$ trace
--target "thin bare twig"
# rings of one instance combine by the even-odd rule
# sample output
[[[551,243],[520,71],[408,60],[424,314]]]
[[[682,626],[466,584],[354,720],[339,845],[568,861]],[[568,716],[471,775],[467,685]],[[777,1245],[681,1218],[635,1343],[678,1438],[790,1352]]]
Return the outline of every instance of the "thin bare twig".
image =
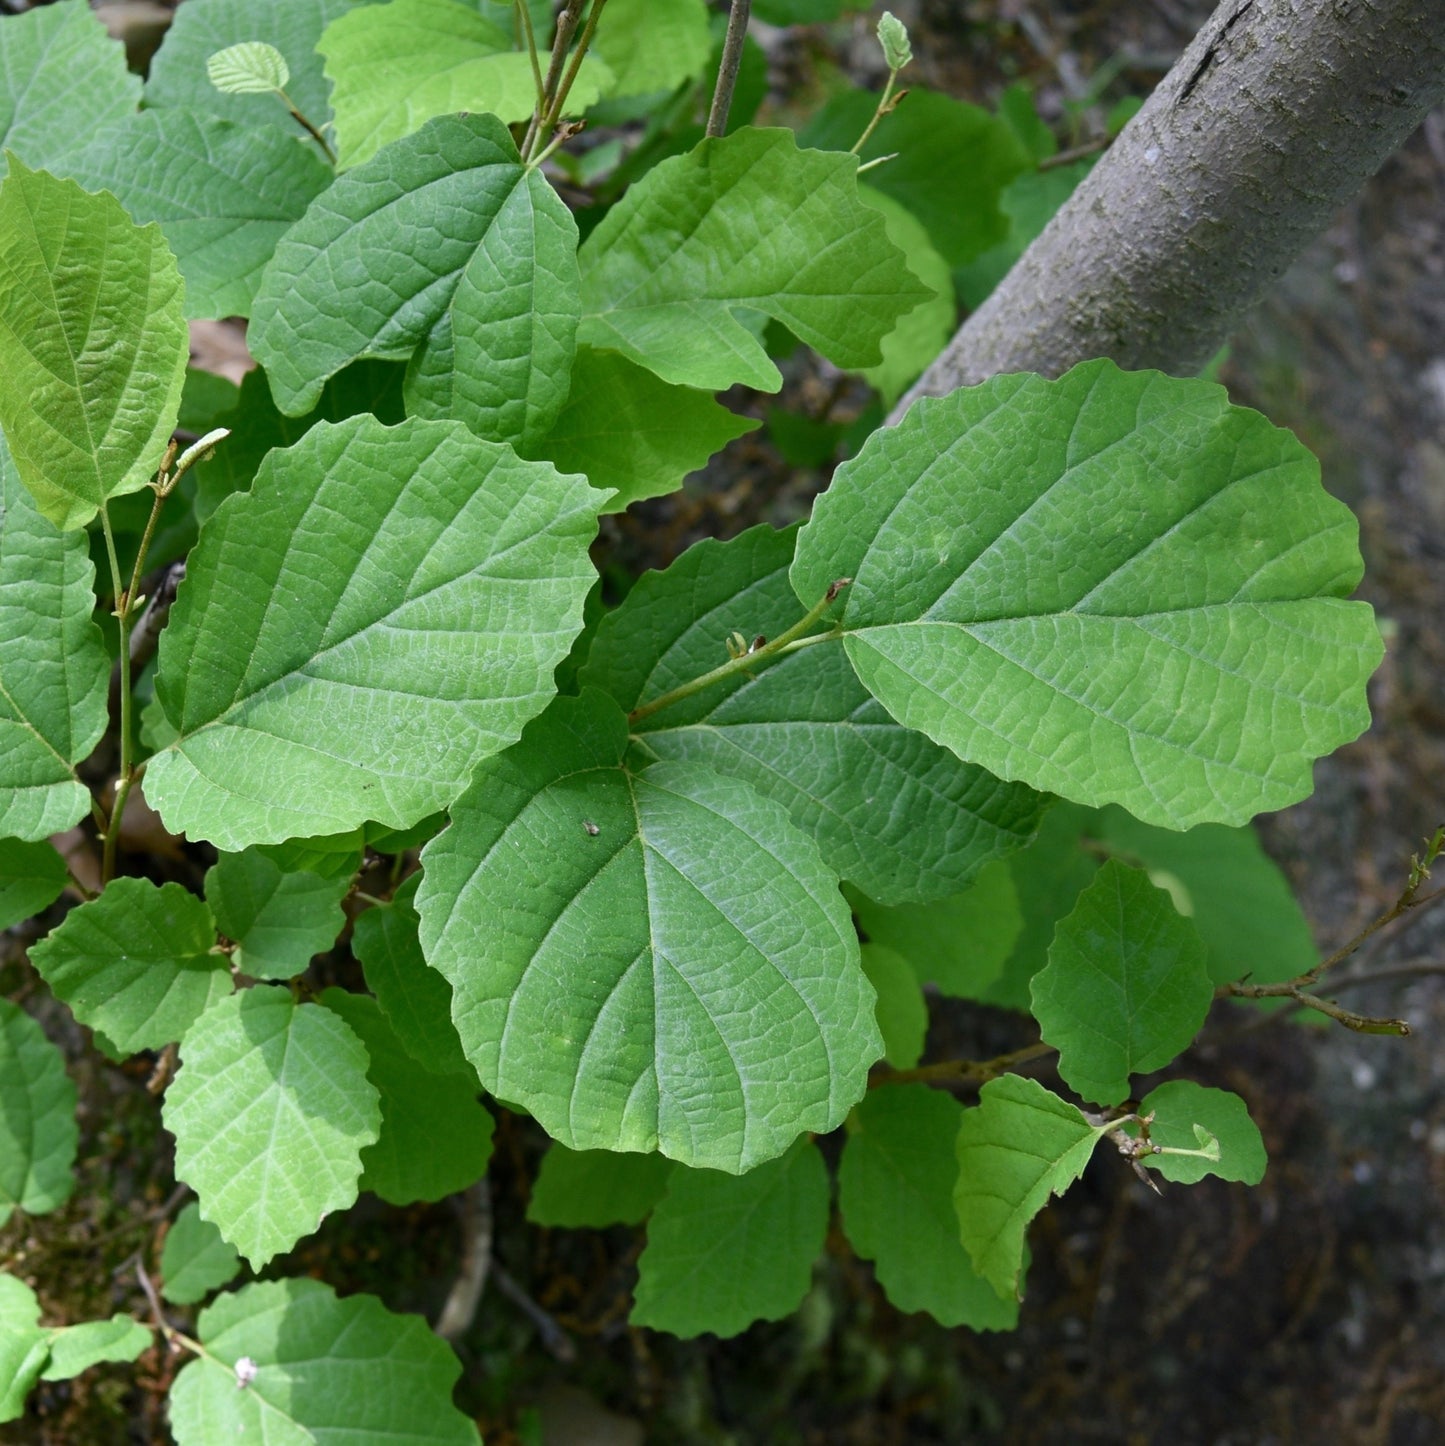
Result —
[[[489,1188],[484,1177],[472,1185],[463,1195],[463,1252],[461,1266],[435,1327],[436,1334],[449,1341],[456,1341],[471,1327],[483,1293],[490,1269],[493,1221]]]
[[[725,133],[732,100],[739,72],[750,15],[751,0],[732,0],[731,7],[716,84],[706,128],[706,136],[710,138],[721,137]]]
[[[870,1082],[870,1087],[908,1083],[985,1083],[1015,1069],[1019,1065],[1056,1053],[1056,1047],[1041,1041],[986,1061],[951,1060],[900,1071],[888,1071],[875,1076]]]
[[[548,1313],[532,1299],[514,1278],[499,1264],[493,1264],[493,1277],[499,1290],[524,1313],[536,1328],[545,1349],[562,1364],[570,1364],[576,1361],[576,1348],[571,1339]]]

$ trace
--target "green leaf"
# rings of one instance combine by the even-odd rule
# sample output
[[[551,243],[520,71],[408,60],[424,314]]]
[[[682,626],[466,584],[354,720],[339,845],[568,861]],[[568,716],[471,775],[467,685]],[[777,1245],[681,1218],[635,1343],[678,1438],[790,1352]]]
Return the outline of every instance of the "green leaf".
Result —
[[[197,1332],[208,1354],[183,1366],[170,1393],[170,1420],[179,1446],[215,1446],[216,1441],[266,1442],[276,1446],[332,1441],[350,1446],[481,1446],[476,1429],[452,1404],[451,1393],[461,1367],[450,1347],[432,1333],[421,1316],[392,1314],[373,1296],[337,1297],[330,1287],[306,1278],[255,1283],[222,1297],[201,1313]]]
[[[926,1311],[945,1326],[965,1325],[975,1330],[1004,1330],[1016,1327],[1019,1307],[1011,1292],[1005,1300],[978,1274],[961,1242],[953,1195],[959,1172],[953,1149],[965,1110],[946,1094],[915,1083],[872,1090],[854,1112],[838,1171],[839,1202],[845,1231],[858,1256],[874,1261],[878,1279],[890,1301],[901,1311]]]
[[[172,107],[214,115],[241,125],[293,127],[298,138],[304,134],[300,126],[288,118],[284,103],[276,96],[225,93],[215,88],[208,74],[210,57],[237,44],[263,41],[279,51],[290,74],[285,90],[295,106],[319,129],[332,120],[327,84],[316,46],[328,21],[354,8],[354,0],[187,0],[177,11],[149,70],[144,99],[148,108]]]
[[[924,903],[886,907],[858,893],[849,896],[865,937],[902,955],[912,966],[920,983],[934,983],[947,996],[978,999],[998,976],[1023,926],[1013,875],[1006,861],[996,861],[982,870],[971,888],[951,897]]]
[[[956,270],[955,277],[959,298],[967,309],[976,309],[1008,272],[1093,167],[1095,159],[1091,158],[1043,171],[1028,171],[1012,180],[1002,193],[999,204],[1008,222],[1008,232],[1002,241],[976,256],[972,261]]]
[[[963,1241],[976,1269],[1000,1296],[1022,1298],[1019,1286],[1027,1226],[1053,1194],[1062,1194],[1080,1175],[1108,1125],[1093,1126],[1079,1110],[1031,1079],[1007,1074],[982,1086],[979,1106],[964,1111],[957,1138],[958,1180],[954,1197]]]
[[[868,172],[868,183],[905,207],[926,227],[934,245],[950,267],[960,267],[1006,237],[1008,224],[998,202],[1008,182],[1028,168],[1031,161],[1009,124],[984,109],[911,85],[906,99],[882,120],[859,154],[862,162],[892,157]],[[878,97],[867,91],[853,90],[835,97],[800,132],[800,144],[834,152],[846,151],[859,139],[874,114]]]
[[[380,1095],[381,1123],[379,1139],[363,1151],[361,1187],[396,1205],[438,1200],[470,1186],[485,1173],[492,1151],[493,1118],[478,1099],[479,1085],[470,1065],[457,1074],[439,1075],[418,1069],[374,999],[333,988],[323,992],[320,1002],[343,1018],[365,1045],[370,1060],[366,1075]]]
[[[543,1226],[599,1229],[614,1225],[637,1225],[647,1218],[666,1190],[676,1164],[657,1154],[618,1153],[605,1150],[574,1151],[554,1143],[544,1157],[533,1186],[526,1213],[527,1221]]]
[[[88,195],[76,183],[29,169],[14,158],[0,190],[0,369],[7,381],[0,393],[0,416],[18,474],[47,518],[66,531],[87,524],[110,497],[139,490],[156,470],[176,420],[189,349],[180,275],[158,226],[137,227],[112,195]]]
[[[393,363],[358,361],[326,382],[315,409],[300,418],[287,417],[276,408],[264,370],[257,368],[246,374],[231,413],[208,419],[208,425],[225,425],[233,432],[208,460],[197,463],[192,472],[198,477],[196,515],[204,524],[228,495],[249,488],[267,452],[276,447],[288,447],[299,441],[318,421],[340,422],[360,413],[370,413],[387,426],[403,421],[405,414],[402,393],[404,368]]]
[[[986,863],[1020,846],[1033,832],[1045,800],[1028,788],[1006,784],[896,723],[869,697],[835,643],[800,650],[637,721],[633,730],[653,756],[703,763],[728,776],[740,778],[787,808],[794,824],[815,839],[828,865],[871,895],[892,901],[937,897],[959,891]],[[725,544],[707,541],[693,547],[664,572],[646,574],[598,630],[581,681],[605,688],[629,711],[727,661],[725,641],[734,631],[746,639],[778,636],[802,615],[786,576],[798,532],[761,526]]]
[[[666,1193],[651,1214],[647,1245],[638,1261],[638,1280],[631,1322],[687,1338],[710,1332],[722,1337],[737,1335],[755,1320],[777,1320],[794,1312],[809,1289],[813,1264],[823,1248],[828,1223],[829,1183],[820,1153],[809,1140],[798,1140],[786,1154],[737,1177],[710,1170],[674,1169]]]
[[[162,1296],[174,1304],[193,1304],[232,1280],[241,1268],[238,1253],[221,1235],[216,1227],[201,1217],[198,1205],[192,1201],[181,1212],[167,1230],[161,1256]]]
[[[575,1149],[658,1150],[676,1160],[739,1173],[782,1152],[800,1132],[835,1129],[865,1087],[867,1069],[880,1052],[872,991],[859,965],[856,938],[834,876],[779,806],[699,765],[664,762],[639,770],[625,765],[627,723],[614,703],[592,689],[577,698],[559,698],[512,750],[482,765],[452,811],[453,826],[425,848],[418,901],[424,954],[454,985],[453,1015],[465,1049],[489,1092],[524,1106],[553,1137]]]
[[[361,868],[365,843],[364,827],[359,826],[338,834],[289,839],[279,844],[256,846],[255,851],[273,862],[285,873],[307,872],[328,880],[351,879]]]
[[[1159,1146],[1195,1150],[1200,1146],[1195,1127],[1201,1127],[1219,1143],[1220,1159],[1212,1162],[1200,1155],[1144,1155],[1141,1161],[1170,1181],[1190,1185],[1209,1175],[1253,1185],[1262,1181],[1267,1165],[1267,1153],[1259,1130],[1250,1117],[1245,1102],[1233,1092],[1205,1087],[1188,1080],[1175,1080],[1157,1087],[1140,1103],[1139,1114],[1155,1116],[1149,1127],[1150,1140]],[[1137,1126],[1126,1126],[1127,1133],[1138,1136]]]
[[[903,317],[881,343],[883,360],[878,366],[865,369],[864,376],[880,394],[890,408],[942,349],[954,331],[958,317],[950,268],[935,248],[923,224],[898,202],[866,185],[859,185],[860,200],[882,214],[889,240],[903,252],[908,268],[933,295]]]
[[[544,434],[566,400],[579,308],[575,221],[539,170],[524,167],[505,127],[492,115],[441,116],[347,175],[316,199],[278,247],[257,294],[247,341],[267,372],[281,410],[297,415],[315,405],[326,379],[357,358],[412,361],[407,383],[408,409],[429,416],[452,415],[494,440],[527,440]]]
[[[884,1043],[884,1058],[895,1069],[911,1069],[917,1065],[923,1051],[928,1021],[928,1012],[917,975],[906,958],[892,948],[870,942],[861,945],[862,966],[877,995],[876,1016]]]
[[[39,1379],[49,1355],[49,1334],[39,1325],[40,1305],[34,1291],[24,1282],[7,1272],[0,1272],[0,1422],[14,1420],[24,1414],[26,1396]]]
[[[412,1058],[431,1073],[445,1075],[471,1070],[451,1018],[452,990],[450,983],[425,961],[418,934],[419,920],[413,904],[420,874],[407,880],[389,905],[368,910],[355,919],[351,950],[363,966],[366,982],[399,1040]]]
[[[799,599],[811,603],[840,575],[855,579],[839,600],[846,649],[863,682],[896,718],[993,772],[1089,804],[1117,802],[1146,822],[1181,829],[1203,821],[1237,823],[1306,795],[1314,759],[1356,736],[1369,723],[1364,686],[1382,651],[1369,606],[1343,600],[1361,576],[1354,517],[1319,487],[1317,462],[1295,438],[1229,401],[1218,385],[1084,363],[1056,381],[1014,374],[914,406],[899,427],[873,433],[856,459],[840,468],[801,536],[791,578]]]
[[[63,533],[41,515],[23,485],[0,433],[0,834],[34,844],[77,823],[91,808],[90,790],[75,776],[74,765],[85,759],[105,732],[110,663],[101,632],[92,619],[94,571],[83,533]]]
[[[758,421],[730,411],[704,392],[668,384],[619,354],[583,346],[578,349],[568,399],[548,433],[527,450],[551,461],[561,470],[584,473],[594,487],[616,489],[601,510],[619,512],[635,501],[675,491],[688,474],[704,466],[710,457],[733,439],[757,428]]]
[[[878,23],[877,33],[887,66],[894,72],[901,70],[911,63],[913,57],[907,27],[889,11],[884,11]]]
[[[94,1365],[106,1362],[132,1362],[155,1342],[153,1331],[127,1314],[117,1313],[107,1320],[91,1321],[52,1330],[49,1334],[49,1358],[40,1376],[43,1381],[58,1381],[71,1379]]]
[[[7,929],[42,912],[60,896],[69,880],[65,862],[49,842],[26,842],[5,838],[0,840],[0,929]]]
[[[613,78],[605,90],[610,99],[669,91],[703,73],[712,49],[705,0],[611,0],[597,29],[593,52],[606,64]]]
[[[7,999],[0,999],[0,1225],[5,1225],[16,1207],[35,1216],[58,1208],[69,1196],[73,1187],[72,1168],[78,1137],[75,1115],[77,1092],[65,1069],[63,1057],[32,1017]]]
[[[590,235],[580,254],[583,317],[578,339],[597,347],[613,348],[670,382],[717,391],[740,382],[771,393],[781,388],[781,376],[739,310],[770,315],[841,368],[877,365],[882,338],[928,294],[904,266],[902,253],[888,240],[881,216],[858,200],[855,157],[798,150],[790,131],[746,128],[725,137],[705,140],[685,155],[665,159],[632,187]]]
[[[1046,967],[1032,981],[1033,1012],[1045,1041],[1059,1050],[1059,1075],[1085,1100],[1109,1106],[1130,1096],[1129,1076],[1159,1070],[1190,1045],[1205,1021],[1213,998],[1204,945],[1192,923],[1179,915],[1166,892],[1154,886],[1143,872],[1110,859],[1079,898],[1076,909],[1058,925]]]
[[[244,974],[261,979],[289,979],[304,972],[314,956],[330,949],[347,922],[340,904],[351,883],[348,874],[327,878],[308,872],[287,872],[258,850],[250,849],[238,854],[223,854],[206,875],[205,892],[219,931],[238,946],[230,958],[233,965]]]
[[[56,929],[30,949],[31,961],[58,997],[67,1003],[80,1022],[102,1032],[124,1056],[143,1049],[157,1049],[180,1039],[204,1011],[233,988],[226,958],[213,953],[215,927],[208,905],[177,883],[158,886],[140,877],[114,879],[100,896],[71,910]]]
[[[379,1094],[366,1078],[367,1051],[338,1015],[317,1005],[297,1005],[282,986],[257,986],[220,1000],[202,1016],[182,1040],[180,1069],[167,1092],[162,1119],[176,1140],[176,1174],[198,1193],[200,1210],[256,1269],[315,1229],[327,1213],[355,1202],[362,1150],[379,1137]]]
[[[452,802],[479,760],[512,742],[553,693],[552,670],[570,647],[593,572],[586,550],[595,529],[595,496],[582,481],[473,436],[458,424],[410,420],[392,429],[362,415],[337,425],[317,424],[294,448],[270,453],[249,493],[232,496],[211,518],[194,552],[161,644],[156,694],[177,737],[148,762],[145,793],[173,831],[208,839],[225,852],[300,835],[343,831],[368,820],[405,828]]]
[[[124,48],[109,36],[103,23],[85,0],[64,0],[57,4],[35,7],[0,23],[0,73],[6,81],[0,88],[0,178],[5,175],[4,151],[12,152],[36,170],[58,171],[103,128],[133,113],[140,98],[140,81],[127,71]]]
[[[1207,948],[1210,977],[1217,985],[1248,976],[1257,983],[1295,978],[1313,968],[1320,960],[1309,927],[1284,875],[1263,851],[1252,829],[1202,825],[1183,833],[1148,827],[1115,806],[1100,813],[1088,826],[1089,834],[1117,850],[1125,861],[1141,863],[1158,883],[1167,883],[1178,908],[1192,920]]]
[[[528,56],[513,48],[513,36],[469,6],[452,0],[391,0],[390,4],[356,7],[330,25],[317,46],[333,86],[338,154],[342,168],[361,165],[388,144],[414,133],[432,118],[459,112],[485,112],[508,124],[528,120],[536,106],[536,86]],[[611,74],[596,59],[585,59],[566,103],[566,115],[578,115],[598,98]]]
[[[330,171],[314,150],[278,125],[241,126],[197,111],[165,109],[142,111],[101,133],[68,169],[88,190],[110,190],[137,222],[158,222],[185,280],[185,314],[193,319],[249,315],[261,274],[281,237],[332,179]]]
[[[283,89],[290,81],[290,71],[284,56],[275,47],[263,42],[242,42],[215,53],[208,58],[206,67],[209,80],[216,89],[227,95],[260,94]]]
[[[1030,981],[1045,965],[1057,922],[1073,910],[1079,894],[1094,877],[1101,860],[1080,846],[1080,834],[1094,812],[1072,804],[1057,801],[1046,810],[1036,839],[1008,860],[1023,925],[997,976],[976,996],[984,1002],[1027,1013],[1031,1007]]]

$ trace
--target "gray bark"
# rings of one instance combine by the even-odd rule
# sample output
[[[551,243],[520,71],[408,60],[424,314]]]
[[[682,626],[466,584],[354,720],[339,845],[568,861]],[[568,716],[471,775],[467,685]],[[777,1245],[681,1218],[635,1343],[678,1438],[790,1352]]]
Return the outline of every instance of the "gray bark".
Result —
[[[890,419],[896,421],[917,395],[938,395],[1002,372],[1027,370],[1056,376],[1082,359],[1106,355],[1125,367],[1193,373],[1220,347],[1238,319],[1445,95],[1445,0],[1224,0],[1179,61],[1070,199],[992,295],[966,322]]]

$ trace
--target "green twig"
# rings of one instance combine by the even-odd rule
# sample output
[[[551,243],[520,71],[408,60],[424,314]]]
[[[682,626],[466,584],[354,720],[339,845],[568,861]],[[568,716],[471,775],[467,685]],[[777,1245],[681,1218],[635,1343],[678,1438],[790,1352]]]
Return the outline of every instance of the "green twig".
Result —
[[[311,136],[321,148],[328,162],[334,168],[337,163],[337,157],[323,134],[295,104],[283,88],[277,87],[275,92],[286,106],[291,115]]]
[[[637,707],[628,716],[630,723],[634,723],[741,672],[746,671],[783,653],[800,642],[815,643],[842,636],[841,628],[804,640],[803,635],[816,625],[844,587],[851,582],[851,578],[841,578],[832,583],[819,603],[794,625],[771,641],[759,638],[737,650],[728,662]]]
[[[539,114],[545,104],[545,93],[535,35],[527,0],[515,0],[518,18],[524,37],[533,74],[536,97],[536,110]]]
[[[706,136],[710,138],[721,137],[725,133],[732,100],[739,72],[750,15],[751,0],[732,0],[716,84],[706,127]]]
[[[908,94],[907,90],[898,91],[895,96],[893,89],[898,72],[891,69],[887,81],[874,113],[863,133],[849,150],[851,154],[860,154],[863,147],[870,138],[883,118],[892,112]]]
[[[101,880],[103,887],[113,877],[118,841],[125,803],[132,783],[131,717],[132,713],[131,678],[129,647],[131,600],[123,582],[108,507],[104,502],[99,510],[110,568],[119,635],[120,694],[119,741],[119,763],[116,790],[104,831]],[[142,557],[138,554],[137,569]]]
[[[542,98],[530,122],[520,150],[521,158],[528,161],[539,144],[546,116],[551,106],[551,99],[561,79],[569,46],[587,0],[567,0],[557,20],[548,72],[543,85]]]

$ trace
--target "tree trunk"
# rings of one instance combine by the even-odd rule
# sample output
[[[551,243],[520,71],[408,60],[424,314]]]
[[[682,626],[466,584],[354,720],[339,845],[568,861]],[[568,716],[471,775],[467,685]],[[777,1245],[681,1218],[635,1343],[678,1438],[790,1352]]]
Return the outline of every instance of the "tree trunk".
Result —
[[[916,396],[942,394],[1001,372],[1027,370],[1056,376],[1082,359],[1106,355],[1125,367],[1193,373],[1215,352],[1247,309],[1445,94],[1445,0],[1225,0],[1145,105],[992,295],[967,321],[890,418],[895,422]]]

